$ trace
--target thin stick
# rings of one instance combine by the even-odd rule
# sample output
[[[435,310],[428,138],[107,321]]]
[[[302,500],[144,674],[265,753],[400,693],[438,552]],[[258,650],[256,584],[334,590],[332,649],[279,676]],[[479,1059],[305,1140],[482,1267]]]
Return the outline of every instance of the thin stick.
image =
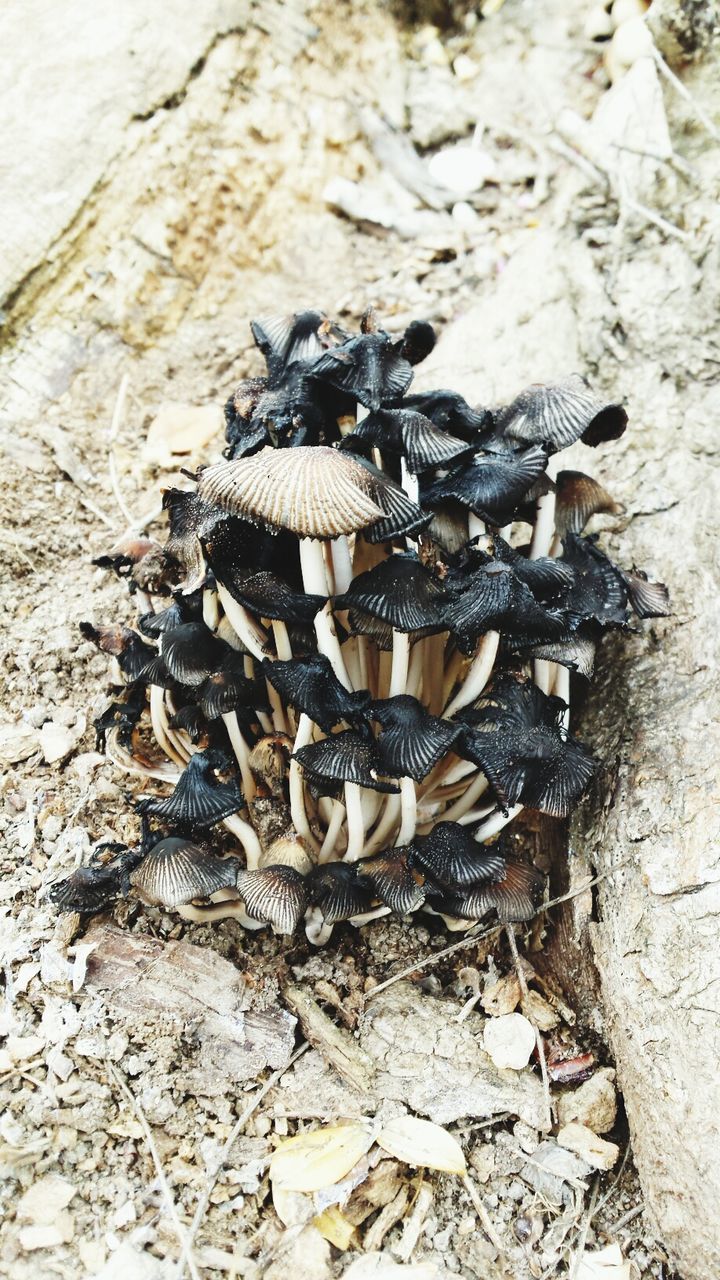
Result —
[[[675,90],[691,107],[709,134],[716,142],[720,142],[720,136],[712,120],[703,107],[699,104],[679,78],[674,73],[664,59],[657,48],[653,45],[650,51],[661,73],[665,77]]]
[[[533,1026],[535,1034],[538,1057],[540,1065],[547,1119],[546,1128],[549,1132],[553,1124],[553,1110],[544,1041],[536,1021],[530,1014],[529,990],[518,951],[513,924],[508,924],[505,929],[517,975],[522,997],[528,1011],[526,1015]]]
[[[141,1127],[154,1164],[157,1176],[182,1252],[183,1273],[187,1264],[193,1280],[200,1280],[200,1275],[197,1269],[192,1251],[192,1226],[189,1234],[181,1221],[161,1162],[151,1130],[141,1106],[109,1059],[105,1065],[111,1079],[131,1107]]]
[[[493,1245],[500,1255],[504,1256],[505,1252],[502,1242],[495,1229],[487,1211],[467,1172],[462,1176],[462,1182],[475,1209],[483,1229]]]
[[[252,1101],[235,1123],[221,1151],[216,1163],[209,1172],[204,1190],[198,1202],[193,1219],[183,1245],[183,1250],[176,1271],[174,1280],[183,1280],[186,1266],[189,1266],[193,1275],[191,1249],[209,1203],[211,1195],[220,1173],[227,1162],[231,1149],[247,1123],[269,1091],[276,1085],[285,1073],[310,1046],[304,1041],[293,1054],[285,1065],[274,1072],[260,1089]]]
[[[128,375],[124,373],[120,383],[108,435],[108,468],[111,485],[116,502],[128,526],[135,527],[136,523],[132,513],[127,506],[120,488],[119,483],[113,448],[114,442],[118,434],[122,420],[129,380]]]

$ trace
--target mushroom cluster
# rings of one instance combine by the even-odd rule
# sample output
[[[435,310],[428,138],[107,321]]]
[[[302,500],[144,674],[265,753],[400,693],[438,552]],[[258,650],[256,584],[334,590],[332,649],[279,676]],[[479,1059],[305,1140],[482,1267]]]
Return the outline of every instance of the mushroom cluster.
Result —
[[[408,394],[414,366],[431,351],[436,338],[429,323],[415,322],[394,338],[367,312],[358,334],[348,334],[316,310],[251,325],[268,374],[241,382],[228,402],[225,460],[201,469],[187,488],[166,490],[167,542],[129,535],[98,562],[127,578],[139,609],[135,626],[83,626],[84,634],[116,660],[125,686],[96,722],[99,740],[117,765],[149,782],[136,804],[144,829],[138,848],[102,845],[89,863],[49,889],[59,909],[94,913],[129,892],[195,921],[233,917],[247,927],[291,933],[304,921],[309,939],[324,943],[338,922],[362,923],[384,913],[435,912],[453,929],[465,929],[492,911],[503,922],[531,919],[541,903],[544,879],[504,830],[524,807],[564,818],[584,791],[596,766],[589,750],[568,733],[570,673],[588,679],[603,631],[667,612],[667,591],[640,572],[620,570],[583,530],[594,513],[619,510],[605,488],[580,471],[557,471],[555,454],[578,440],[592,446],[621,436],[628,420],[623,407],[600,399],[577,374],[556,385],[532,385],[503,409],[477,408],[449,389]]]

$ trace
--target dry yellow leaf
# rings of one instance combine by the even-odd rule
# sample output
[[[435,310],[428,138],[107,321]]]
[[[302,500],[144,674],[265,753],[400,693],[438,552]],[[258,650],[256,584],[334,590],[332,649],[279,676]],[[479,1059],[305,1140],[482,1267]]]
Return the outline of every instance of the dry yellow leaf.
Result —
[[[395,1119],[382,1128],[376,1139],[379,1146],[396,1158],[416,1167],[424,1167],[462,1175],[466,1172],[465,1158],[462,1149],[456,1139],[443,1128],[426,1120],[406,1116]]]
[[[273,1187],[289,1191],[312,1192],[339,1182],[369,1149],[374,1139],[374,1127],[365,1122],[358,1121],[327,1127],[298,1135],[281,1143],[272,1156],[269,1171]]]
[[[331,1206],[313,1219],[313,1224],[326,1240],[342,1251],[349,1249],[356,1228],[342,1213],[337,1206]]]
[[[311,1197],[294,1191],[285,1190],[273,1184],[272,1189],[273,1206],[278,1217],[285,1227],[293,1227],[307,1224],[312,1220],[315,1210]]]

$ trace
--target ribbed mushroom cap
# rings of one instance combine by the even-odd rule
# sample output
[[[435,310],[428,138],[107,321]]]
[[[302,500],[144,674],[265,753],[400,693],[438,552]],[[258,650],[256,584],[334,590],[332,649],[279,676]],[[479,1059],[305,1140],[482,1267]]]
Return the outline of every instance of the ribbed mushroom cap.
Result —
[[[424,902],[427,895],[423,875],[413,870],[412,854],[414,849],[413,845],[391,848],[361,861],[360,868],[363,877],[371,886],[376,896],[396,914],[403,915],[415,910]]]
[[[123,674],[130,683],[139,680],[147,682],[146,672],[157,657],[156,649],[145,643],[136,632],[125,626],[114,624],[97,627],[88,622],[81,622],[78,627],[83,637],[96,645],[102,652],[115,657]]]
[[[256,719],[255,711],[268,708],[267,691],[263,681],[246,677],[242,669],[238,667],[236,660],[231,660],[222,669],[211,674],[198,690],[199,705],[209,721],[232,711],[245,711],[251,722]]]
[[[489,564],[493,558],[511,566],[516,577],[528,586],[537,600],[546,601],[563,595],[575,580],[575,573],[571,566],[560,560],[547,556],[531,559],[514,548],[497,534],[492,539],[492,556],[475,551],[471,554],[470,565],[476,558],[479,563]]]
[[[175,680],[189,687],[199,686],[234,653],[227,644],[216,636],[202,621],[179,624],[176,628],[166,630],[161,633],[160,652],[169,673]]]
[[[558,534],[562,537],[568,532],[579,534],[593,515],[601,513],[617,514],[623,511],[621,507],[600,483],[582,472],[567,470],[559,472],[556,481],[556,495],[555,524]]]
[[[137,811],[143,814],[156,816],[165,822],[195,829],[201,829],[212,825],[242,808],[244,802],[242,794],[236,781],[221,783],[215,777],[214,768],[218,766],[218,757],[215,751],[194,753],[169,797],[148,796],[140,798],[136,803]]]
[[[325,603],[326,597],[293,590],[281,577],[268,571],[261,571],[247,576],[239,576],[230,582],[227,578],[222,581],[233,597],[254,616],[291,623],[302,624],[310,623]]]
[[[638,617],[643,619],[668,616],[671,612],[669,591],[665,584],[658,582],[650,582],[643,571],[635,569],[630,572],[623,572],[623,578],[628,591],[631,606]]]
[[[465,652],[471,652],[478,636],[492,630],[512,635],[516,631],[537,641],[559,638],[568,630],[566,614],[548,608],[537,602],[529,587],[516,576],[513,567],[498,560],[491,560],[467,576],[455,575],[448,581],[452,598],[443,610],[445,624],[457,638],[458,646]]]
[[[501,880],[505,872],[506,859],[499,845],[485,846],[474,839],[466,827],[454,822],[438,822],[427,836],[420,838],[414,843],[411,862],[440,884],[454,890],[459,890],[468,886]]]
[[[311,367],[312,376],[354,396],[365,407],[372,410],[379,409],[384,402],[400,399],[412,380],[412,367],[402,353],[402,340],[397,344],[383,330],[354,337],[321,356]]]
[[[169,724],[171,728],[181,729],[185,731],[194,745],[202,744],[207,745],[206,741],[208,737],[209,727],[205,716],[201,707],[190,702],[169,718]]]
[[[324,655],[317,654],[308,657],[274,661],[267,659],[263,660],[262,667],[264,675],[278,692],[285,703],[306,714],[327,733],[342,720],[350,723],[363,718],[372,697],[366,689],[356,692],[348,691],[337,678],[328,659]]]
[[[290,530],[302,537],[332,538],[358,530],[378,519],[384,513],[371,496],[371,486],[367,471],[354,460],[332,448],[302,446],[294,449],[265,449],[253,456],[208,467],[199,475],[198,492],[202,499],[236,515]]]
[[[625,409],[619,404],[607,402],[593,392],[583,377],[575,374],[555,385],[534,384],[519,394],[511,405],[496,414],[496,429],[500,434],[519,440],[544,444],[552,452],[569,446],[579,439],[592,446],[621,437],[626,427],[628,419]]]
[[[416,410],[430,419],[437,427],[463,439],[476,442],[480,434],[489,430],[493,424],[492,414],[488,410],[481,408],[473,409],[459,393],[445,389],[415,393],[404,398],[402,407]]]
[[[597,767],[597,762],[590,752],[575,739],[564,734],[557,722],[564,705],[560,699],[548,697],[531,683],[502,678],[476,709],[467,708],[459,713],[458,719],[467,726],[457,750],[483,770],[504,808],[519,802],[556,817],[565,817],[583,792]]]
[[[223,859],[183,838],[171,837],[162,840],[153,847],[129,878],[143,902],[168,908],[179,906],[198,898],[206,898],[218,890],[235,886],[241,865],[237,858]]]
[[[305,878],[293,868],[285,865],[277,865],[251,871],[240,871],[237,880],[237,887],[248,914],[255,919],[271,925],[275,933],[292,934],[300,921],[308,905],[308,892]]]
[[[428,633],[448,629],[441,610],[447,597],[443,584],[412,554],[394,554],[353,580],[347,592],[335,598],[335,609],[359,609],[381,619],[403,633],[426,629]]]
[[[338,340],[344,337],[330,322],[324,313],[316,310],[306,310],[287,315],[262,317],[250,323],[254,340],[265,358],[269,371],[275,376],[295,361],[312,361],[321,355]]]
[[[509,522],[519,504],[547,466],[547,455],[544,449],[537,445],[516,452],[481,450],[469,462],[454,469],[448,475],[421,488],[421,503],[431,507],[444,504],[448,499],[455,499],[492,525],[500,526]]]
[[[157,639],[166,631],[172,630],[179,625],[202,620],[202,591],[191,594],[180,595],[166,608],[157,612],[143,614],[138,620],[138,627],[143,634],[153,639]]]
[[[306,881],[310,902],[318,906],[327,925],[333,925],[370,911],[374,896],[370,885],[358,871],[358,864],[346,864],[339,861],[314,868]]]
[[[395,774],[421,781],[452,747],[462,730],[457,723],[430,715],[417,699],[409,695],[397,695],[390,699],[376,701],[372,705],[369,715],[381,724],[382,730],[378,738],[378,751],[389,769]]]
[[[445,913],[463,919],[478,920],[494,909],[502,923],[526,921],[533,918],[541,905],[545,878],[534,866],[508,858],[503,878],[491,884],[477,884],[459,892],[443,891],[439,905],[434,899],[433,905]]]
[[[377,544],[400,536],[414,538],[428,525],[432,517],[408,496],[404,489],[389,476],[364,457],[358,455],[357,462],[364,467],[372,478],[372,496],[384,515],[362,531],[365,539],[370,543]]]
[[[533,644],[528,647],[515,638],[510,639],[510,646],[513,651],[522,653],[524,657],[556,663],[567,668],[588,679],[592,677],[598,640],[598,628],[587,624],[580,627],[567,638],[540,644]]]
[[[404,408],[392,409],[382,409],[367,415],[343,441],[343,447],[348,449],[376,447],[405,457],[410,471],[418,473],[437,467],[450,465],[463,455],[467,455],[475,446],[456,438],[434,425],[430,419],[418,411]]]
[[[349,729],[299,749],[293,756],[319,790],[331,795],[333,783],[351,782],[370,789],[386,793],[396,793],[400,788],[394,783],[382,779],[388,775],[388,767],[380,756],[375,743],[371,737],[363,737]]]

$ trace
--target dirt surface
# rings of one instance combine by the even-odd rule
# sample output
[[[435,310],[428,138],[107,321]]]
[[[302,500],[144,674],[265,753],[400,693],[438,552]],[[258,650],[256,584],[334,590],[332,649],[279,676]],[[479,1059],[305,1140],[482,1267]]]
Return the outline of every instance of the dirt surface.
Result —
[[[690,507],[714,446],[707,389],[718,359],[712,340],[713,147],[695,111],[662,79],[637,74],[633,89],[644,134],[624,143],[632,168],[604,167],[613,106],[602,48],[585,35],[586,5],[508,0],[497,14],[444,29],[409,23],[377,4],[257,6],[239,31],[224,10],[215,35],[205,28],[163,107],[142,97],[108,150],[69,223],[41,262],[20,256],[4,351],[3,708],[0,755],[5,763],[0,937],[7,996],[0,1015],[0,1166],[5,1224],[0,1230],[0,1268],[15,1279],[94,1275],[160,1280],[177,1274],[180,1239],[208,1188],[194,1247],[197,1275],[262,1276],[384,1275],[384,1266],[412,1263],[420,1276],[593,1277],[581,1254],[618,1243],[625,1258],[608,1276],[668,1280],[680,1258],[683,1280],[709,1275],[692,1221],[667,1210],[672,1262],[657,1199],[646,1219],[623,1109],[601,1132],[621,1149],[611,1172],[600,1172],[546,1134],[537,1067],[513,1073],[513,1090],[458,1104],[469,1084],[488,1079],[484,1057],[462,1078],[463,1035],[480,1044],[493,999],[457,1022],[474,980],[489,989],[514,969],[503,938],[496,936],[449,956],[439,954],[453,939],[431,924],[411,929],[397,921],[338,931],[326,951],[226,924],[194,927],[155,910],[124,904],[113,914],[122,934],[81,933],[42,901],[42,886],[84,859],[99,839],[133,840],[138,830],[127,799],[134,783],[96,752],[91,720],[106,703],[109,664],[79,637],[78,622],[131,619],[125,589],[90,564],[131,521],[145,527],[179,472],[144,461],[146,431],[163,402],[220,406],[237,378],[260,369],[247,318],[313,304],[354,323],[370,301],[391,330],[419,316],[449,331],[434,368],[454,364],[457,389],[489,402],[530,380],[567,372],[567,361],[631,398],[662,384],[668,431],[678,429],[685,372],[695,380],[692,481],[681,490]],[[359,1114],[382,1114],[389,1100],[455,1131],[503,1247],[491,1245],[459,1180],[376,1160],[377,1199],[359,1219],[347,1249],[331,1245],[300,1216],[284,1226],[272,1207],[266,1167],[274,1145],[296,1129]],[[409,192],[385,133],[371,142],[377,112],[426,157],[481,128],[490,177],[474,199],[436,207]],[[315,1046],[293,1064],[279,985],[300,984],[333,1016],[385,1085],[353,1089]],[[586,984],[563,994],[553,977],[548,1006],[567,1054],[591,1052],[614,1097],[613,1053],[633,1054],[632,1033],[593,1008]],[[630,443],[593,469],[639,518],[627,550],[655,571],[652,516],[676,502],[673,469],[650,466],[642,488]],[[170,964],[181,946],[204,948],[213,996],[211,1027],[199,1035],[197,1008],[166,1007],[151,982],[158,945]],[[612,675],[660,643],[657,631],[610,648],[584,722],[584,739],[627,762],[648,740],[623,745],[619,709],[597,730]],[[373,986],[423,960],[403,1003],[422,1006],[415,1021],[387,1005],[373,1018]],[[222,1082],[223,1036],[235,1047],[242,1033],[259,1057],[254,1075],[235,1069],[231,1090]],[[284,1073],[246,1122],[219,1175],[214,1168],[233,1125],[274,1069]],[[427,1081],[425,1090],[392,1085],[387,1043],[416,1054],[408,1074]],[[580,820],[576,880],[591,868],[596,808]],[[557,924],[552,918],[526,940],[530,958],[551,945]],[[129,380],[125,411],[115,439],[109,428],[122,378]],[[653,1135],[638,1139],[652,1196]],[[622,986],[622,965],[606,943],[606,968]],[[460,1073],[449,1102],[446,1062],[457,1059]],[[575,1089],[553,1085],[553,1101],[566,1109]],[[578,897],[583,929],[598,906]],[[228,962],[239,977],[232,1003],[227,998]],[[600,124],[589,138],[580,126],[600,110]],[[219,433],[201,456],[219,453]],[[549,991],[530,976],[538,1001]]]

